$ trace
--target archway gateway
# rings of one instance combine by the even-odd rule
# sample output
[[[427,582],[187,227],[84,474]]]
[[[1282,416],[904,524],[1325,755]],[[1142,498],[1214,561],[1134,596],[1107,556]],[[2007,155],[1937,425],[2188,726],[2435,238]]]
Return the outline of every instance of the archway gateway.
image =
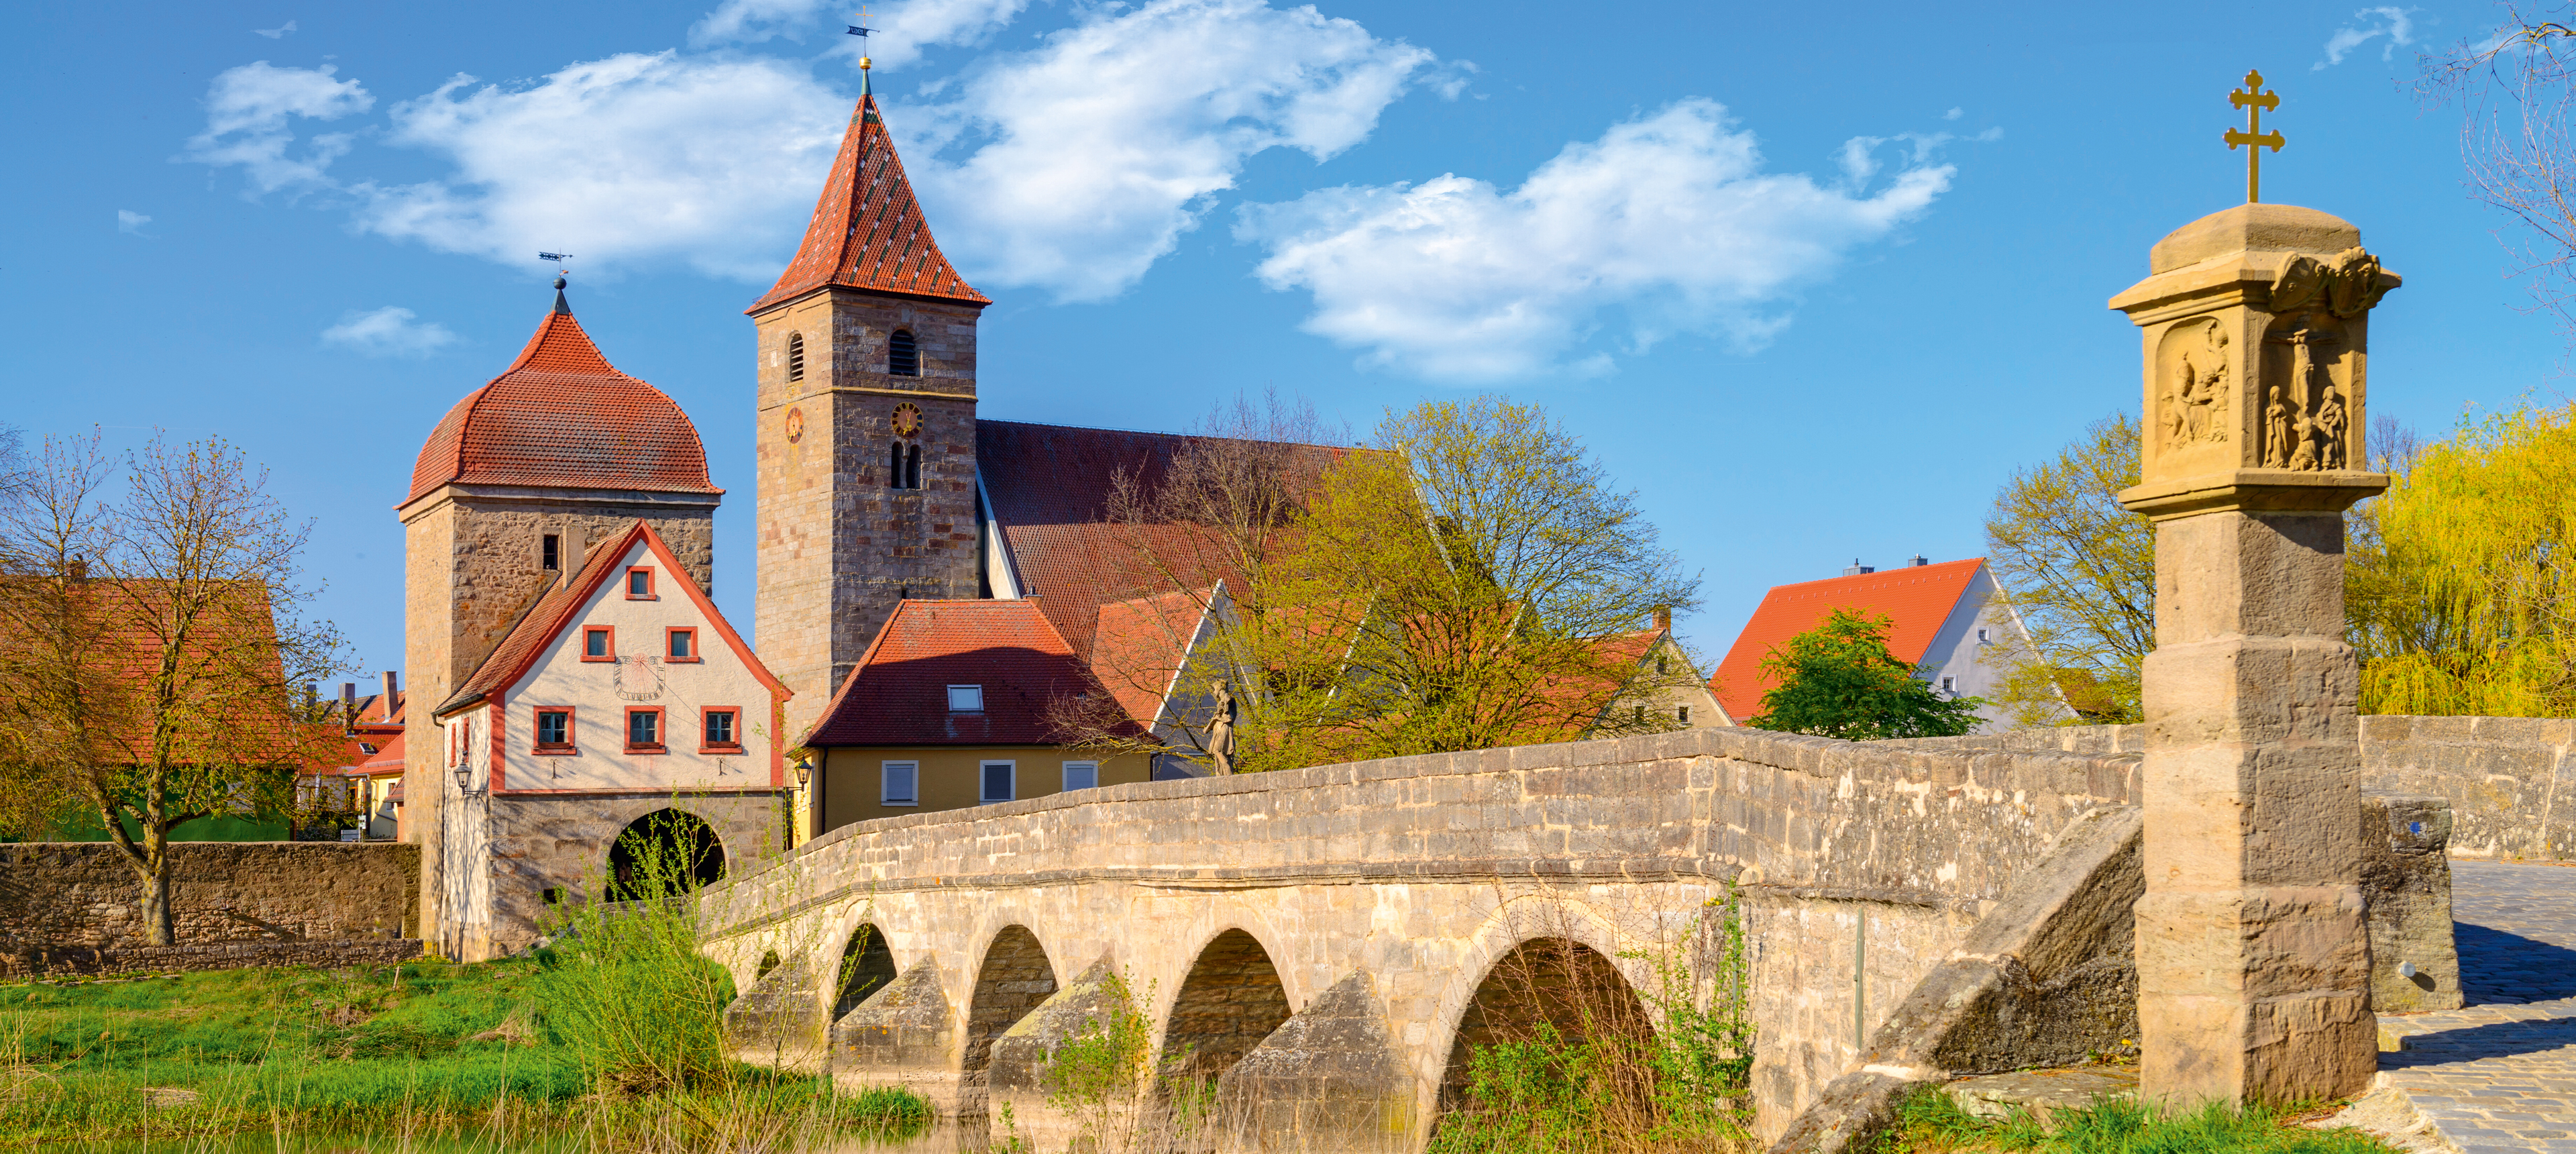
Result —
[[[627,826],[614,841],[608,854],[608,887],[610,900],[635,900],[685,893],[716,882],[724,876],[726,857],[720,837],[704,819],[682,810],[667,808],[643,815]]]

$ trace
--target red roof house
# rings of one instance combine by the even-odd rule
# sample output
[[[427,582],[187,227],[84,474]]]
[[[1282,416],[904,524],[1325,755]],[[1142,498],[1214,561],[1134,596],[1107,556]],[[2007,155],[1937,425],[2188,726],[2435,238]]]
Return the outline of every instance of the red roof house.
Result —
[[[802,741],[818,762],[820,831],[875,817],[1004,802],[1092,786],[1149,780],[1151,763],[1140,754],[1098,755],[1063,748],[1054,720],[1060,710],[1103,690],[1033,597],[1013,600],[908,600],[901,603]]]
[[[1770,589],[1717,668],[1709,687],[1733,719],[1746,722],[1762,713],[1761,699],[1777,682],[1760,668],[1765,658],[1795,636],[1817,628],[1834,609],[1847,608],[1890,617],[1889,648],[1897,659],[1930,668],[1919,674],[1952,696],[1986,696],[1998,683],[2002,672],[1991,660],[2001,630],[2020,631],[2018,620],[1994,601],[1998,589],[1982,557],[1935,564],[1916,557],[1912,564],[1884,571],[1859,568],[1840,577],[1779,586]],[[1989,725],[2002,717],[1999,710],[1988,709]]]

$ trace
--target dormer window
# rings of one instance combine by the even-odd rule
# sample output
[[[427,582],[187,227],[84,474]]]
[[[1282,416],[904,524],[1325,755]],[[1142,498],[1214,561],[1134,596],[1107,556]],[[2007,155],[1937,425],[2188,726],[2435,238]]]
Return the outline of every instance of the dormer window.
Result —
[[[801,333],[790,333],[787,340],[787,380],[791,382],[801,382],[805,376],[805,343]]]
[[[981,685],[948,685],[947,690],[949,713],[981,713],[984,709],[983,691]]]
[[[888,373],[894,376],[919,377],[919,358],[914,336],[909,330],[897,329],[890,335],[888,345]]]

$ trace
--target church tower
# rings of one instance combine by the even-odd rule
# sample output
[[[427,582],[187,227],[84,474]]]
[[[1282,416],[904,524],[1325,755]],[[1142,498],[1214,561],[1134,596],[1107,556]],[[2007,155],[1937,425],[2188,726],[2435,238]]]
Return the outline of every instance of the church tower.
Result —
[[[702,588],[712,590],[712,519],[723,493],[711,481],[701,440],[687,415],[661,390],[613,369],[573,316],[558,277],[556,301],[518,357],[499,375],[458,402],[431,432],[417,458],[408,497],[396,509],[406,537],[405,667],[408,681],[402,839],[421,844],[421,932],[435,942],[459,900],[441,819],[461,789],[445,768],[432,713],[458,689],[545,589],[580,568],[585,550],[646,520]]]
[[[979,527],[975,451],[977,322],[989,299],[967,285],[941,253],[927,226],[862,72],[864,88],[799,250],[774,287],[747,311],[757,325],[757,652],[795,694],[788,707],[790,739],[811,722],[901,599],[972,598],[979,596]]]

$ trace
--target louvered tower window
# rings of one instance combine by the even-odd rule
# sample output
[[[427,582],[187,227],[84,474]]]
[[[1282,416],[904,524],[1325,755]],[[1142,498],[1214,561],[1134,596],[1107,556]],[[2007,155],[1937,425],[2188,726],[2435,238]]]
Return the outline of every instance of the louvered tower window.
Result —
[[[805,374],[805,356],[804,341],[800,333],[790,333],[787,342],[787,379],[791,382],[803,381]]]
[[[889,375],[915,377],[919,376],[919,358],[914,336],[907,330],[897,329],[889,337]]]

